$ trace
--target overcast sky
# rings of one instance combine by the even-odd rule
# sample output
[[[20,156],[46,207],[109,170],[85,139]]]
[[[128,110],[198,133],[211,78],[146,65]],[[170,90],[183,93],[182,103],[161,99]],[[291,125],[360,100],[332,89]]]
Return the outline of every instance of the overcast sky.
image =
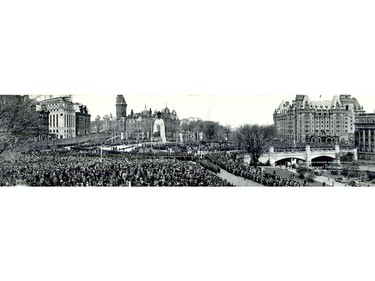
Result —
[[[194,116],[217,121],[234,126],[248,122],[266,124],[272,123],[272,113],[282,99],[291,100],[298,94],[306,94],[324,99],[331,99],[333,95],[350,94],[357,97],[367,111],[372,112],[375,107],[372,96],[375,92],[375,43],[372,35],[375,22],[371,8],[363,1],[350,2],[316,1],[307,4],[300,1],[190,1],[183,4],[172,1],[65,1],[58,4],[47,1],[16,1],[5,4],[0,10],[0,21],[2,41],[0,48],[0,93],[5,94],[64,94],[105,95],[105,98],[84,98],[80,101],[87,104],[92,115],[114,113],[114,101],[117,94],[124,94],[129,109],[140,110],[146,105],[153,108],[174,107],[181,118]],[[201,95],[211,95],[210,99]],[[152,98],[143,95],[157,96]]]
[[[180,119],[191,117],[198,117],[207,120],[217,121],[225,125],[231,125],[233,128],[246,123],[273,124],[272,113],[279,105],[283,99],[291,101],[296,97],[292,95],[276,96],[278,95],[180,95],[124,95],[124,96],[128,105],[127,112],[129,115],[132,108],[136,112],[140,112],[146,107],[155,110],[161,110],[167,106],[171,110],[175,109]],[[74,95],[73,100],[87,105],[93,120],[98,115],[103,116],[111,113],[114,117],[116,113],[115,108],[116,95]],[[366,110],[371,110],[372,106],[373,97],[355,95],[361,104],[363,104]],[[310,95],[311,100],[331,100],[333,95],[321,95],[323,96]]]

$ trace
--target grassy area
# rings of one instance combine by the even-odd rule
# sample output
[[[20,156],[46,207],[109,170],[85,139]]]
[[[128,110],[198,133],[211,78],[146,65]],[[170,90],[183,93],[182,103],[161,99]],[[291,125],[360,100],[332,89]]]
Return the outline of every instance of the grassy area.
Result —
[[[299,178],[299,175],[291,171],[286,169],[282,169],[277,167],[265,167],[265,171],[269,173],[274,173],[275,170],[276,175],[280,176],[281,177],[289,179],[294,175],[294,177],[293,179],[297,181],[302,185],[304,184],[304,180]],[[315,181],[312,183],[307,183],[307,185],[312,186],[322,186],[322,183]]]

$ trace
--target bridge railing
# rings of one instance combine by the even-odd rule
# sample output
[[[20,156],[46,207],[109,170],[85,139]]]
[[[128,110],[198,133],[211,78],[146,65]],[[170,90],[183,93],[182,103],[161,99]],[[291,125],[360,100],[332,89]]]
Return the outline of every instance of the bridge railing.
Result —
[[[275,149],[274,147],[274,152],[277,153],[281,153],[279,152],[286,153],[292,153],[299,152],[303,152],[305,151],[305,147],[304,149],[295,149],[297,148],[291,149],[288,148],[284,149]]]
[[[273,149],[275,153],[282,153],[293,152],[291,153],[298,152],[302,152],[306,151],[306,146],[300,147],[302,146],[294,147],[286,147],[274,146]],[[310,150],[311,152],[315,152],[334,151],[335,149],[335,145],[323,145],[325,146],[319,145],[312,145],[314,146],[308,145],[310,146]],[[347,151],[352,150],[356,148],[354,145],[339,145],[340,151]]]
[[[322,152],[329,151],[333,151],[336,149],[333,147],[334,148],[330,147],[331,148],[325,147],[318,147],[316,148],[310,148],[310,151],[313,152]]]

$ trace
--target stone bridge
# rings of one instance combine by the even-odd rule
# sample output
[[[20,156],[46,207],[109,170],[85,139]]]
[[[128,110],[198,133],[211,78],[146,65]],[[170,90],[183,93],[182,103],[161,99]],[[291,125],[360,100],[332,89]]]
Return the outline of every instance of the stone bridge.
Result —
[[[327,150],[327,149],[312,148],[308,145],[306,145],[304,150],[300,149],[294,149],[296,150],[291,149],[282,151],[275,151],[273,147],[270,147],[269,152],[261,158],[268,160],[271,166],[275,166],[276,162],[286,159],[291,159],[292,163],[298,160],[301,160],[307,163],[308,166],[310,166],[313,160],[319,157],[326,157],[331,158],[336,160],[336,163],[340,164],[340,155],[345,154],[353,154],[355,162],[357,159],[357,148],[346,148],[340,149],[340,145],[335,145],[334,149]]]

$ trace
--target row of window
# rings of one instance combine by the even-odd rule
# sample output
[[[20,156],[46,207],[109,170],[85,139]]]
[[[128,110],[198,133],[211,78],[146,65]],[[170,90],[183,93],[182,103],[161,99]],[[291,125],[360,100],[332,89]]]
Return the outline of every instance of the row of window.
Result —
[[[359,118],[357,122],[362,123],[375,123],[375,118]]]
[[[329,125],[330,124],[323,125],[325,124],[315,124],[315,127],[314,125],[308,126],[304,126],[301,124],[300,123],[299,128],[307,127],[310,128],[316,127],[314,128],[323,127],[327,127],[327,128],[331,127],[335,127],[333,124]],[[349,124],[345,124],[345,126],[341,125],[337,124],[339,125],[336,125],[336,128],[345,127],[346,127],[346,128],[350,126],[348,125]],[[349,127],[353,128],[352,127],[352,126]]]
[[[75,122],[75,116],[73,115],[71,115],[60,113],[60,116],[64,116],[64,127],[73,127],[76,125]],[[50,114],[49,117],[49,126],[52,127],[59,127],[59,114]]]
[[[64,133],[73,133],[76,131],[74,130],[64,130]],[[49,129],[50,133],[59,133],[59,130],[54,130],[50,129],[50,131]]]

